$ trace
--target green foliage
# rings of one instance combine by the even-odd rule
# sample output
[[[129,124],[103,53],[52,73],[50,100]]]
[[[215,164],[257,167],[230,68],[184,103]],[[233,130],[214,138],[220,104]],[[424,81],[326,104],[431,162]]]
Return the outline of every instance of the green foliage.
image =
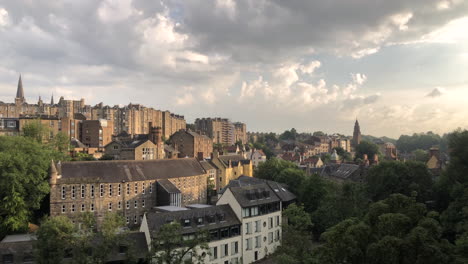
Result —
[[[42,125],[39,119],[29,122],[23,126],[23,136],[34,140],[38,142],[39,143],[43,143],[45,139],[49,137],[50,130],[46,127]]]
[[[280,135],[279,138],[281,140],[296,140],[298,134],[295,128],[290,129],[292,130],[287,130]]]
[[[281,159],[273,158],[266,161],[267,162],[260,163],[258,167],[255,169],[254,174],[255,177],[268,180],[275,180],[278,176],[284,169],[291,168],[299,168],[294,163],[283,160]]]
[[[105,154],[101,156],[102,157],[98,159],[100,160],[114,160],[114,157],[113,156],[108,154]]]
[[[425,163],[429,160],[429,155],[427,151],[421,149],[417,149],[412,152],[412,153],[414,157],[414,160],[417,161]]]
[[[373,158],[375,154],[380,155],[379,147],[375,144],[371,142],[367,141],[363,141],[357,146],[356,147],[356,158],[364,159],[363,158],[365,153],[366,154],[367,154],[369,160],[373,159]]]
[[[367,214],[361,218],[351,218],[343,221],[322,234],[323,245],[316,250],[317,257],[320,263],[422,263],[449,263],[454,260],[451,256],[453,248],[440,235],[440,225],[438,221],[428,217],[425,205],[415,202],[412,198],[399,194],[394,194],[386,199],[371,205]]]
[[[430,148],[435,145],[444,145],[445,143],[443,142],[445,138],[442,138],[438,135],[431,132],[425,133],[415,133],[411,136],[407,135],[401,135],[397,141],[396,146],[399,151],[409,153],[414,151],[418,149],[428,150]]]
[[[34,211],[39,210],[41,206],[41,202],[49,192],[48,175],[50,160],[54,153],[52,150],[45,148],[34,140],[29,138],[19,137],[0,136],[0,236],[12,232],[25,231]]]
[[[259,142],[254,142],[251,147],[258,149],[262,149],[265,154],[267,158],[267,159],[271,159],[274,155],[273,151],[268,146],[264,144]]]
[[[82,213],[80,221],[82,224],[80,229],[77,229],[70,219],[64,216],[52,217],[46,218],[42,223],[37,233],[38,240],[35,244],[36,260],[40,263],[63,263],[64,256],[70,258],[72,263],[89,264],[98,263],[106,263],[110,253],[120,245],[124,245],[131,249],[132,245],[125,238],[125,233],[121,232],[121,229],[124,225],[123,217],[115,213],[110,213],[106,214],[99,230],[96,230],[95,216],[91,213]],[[130,261],[133,259],[126,259]]]
[[[76,161],[96,161],[96,160],[92,155],[84,153],[79,152],[77,153],[76,153],[74,158],[71,160]],[[105,156],[104,154],[103,156]]]
[[[70,146],[70,142],[69,138],[67,134],[63,132],[59,132],[51,139],[50,144],[52,148],[65,155],[67,154],[71,147]]]
[[[182,232],[182,228],[180,224],[176,222],[174,222],[163,225],[155,238],[152,242],[151,256],[154,262],[160,264],[164,263],[179,264],[184,263],[184,258],[191,255],[196,261],[196,263],[204,263],[204,257],[198,253],[201,251],[206,251],[208,248],[208,242],[209,236],[207,232],[200,232],[190,239],[184,239]]]
[[[59,217],[48,218],[44,221],[42,223],[37,233],[37,241],[35,244],[36,261],[40,264],[45,263],[56,264],[62,263],[64,257],[67,251],[70,252],[73,247],[74,235],[76,228],[69,218],[65,216],[57,216]]]
[[[377,201],[385,198],[394,193],[400,193],[409,196],[416,195],[419,201],[425,201],[431,198],[431,190],[433,186],[432,177],[424,163],[414,162],[386,161],[370,168],[366,178],[368,186],[369,196],[372,200]]]

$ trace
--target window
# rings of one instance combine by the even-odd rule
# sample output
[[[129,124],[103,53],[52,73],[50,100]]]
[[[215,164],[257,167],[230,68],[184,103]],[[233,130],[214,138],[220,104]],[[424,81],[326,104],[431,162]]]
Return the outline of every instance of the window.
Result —
[[[142,193],[145,194],[145,183],[142,183]]]
[[[2,255],[3,264],[4,263],[14,263],[14,255],[12,254],[4,254],[6,255]]]
[[[212,260],[216,260],[218,258],[217,253],[217,247],[213,247],[211,248],[210,249],[210,258],[211,262]]]
[[[75,196],[75,186],[72,186],[72,194],[71,195],[72,199],[73,199],[77,198]]]
[[[245,224],[246,234],[251,234],[252,233],[251,226],[252,223],[250,222]]]
[[[62,213],[65,213],[66,209],[66,205],[62,205]]]
[[[126,219],[126,223],[129,224],[129,216],[127,216]]]
[[[134,187],[134,191],[136,195],[138,192],[138,183],[135,183]]]
[[[85,185],[81,185],[81,198],[85,198]]]
[[[94,198],[94,192],[95,190],[94,185],[91,185],[91,192],[90,190],[91,194],[91,198]]]
[[[273,243],[273,232],[269,232],[268,235],[268,243],[271,244]]]
[[[145,199],[143,199],[142,202],[142,207],[145,207]]]
[[[198,217],[197,220],[197,225],[203,225],[204,221],[203,217]]]
[[[137,216],[135,214],[134,219],[134,224],[137,224],[138,222]]]
[[[71,212],[75,212],[75,206],[73,203],[71,206]]]
[[[104,185],[102,184],[100,184],[100,197],[103,197],[104,195]]]
[[[183,225],[183,227],[190,227],[191,225],[191,220],[189,219],[183,219],[182,223]]]
[[[66,187],[64,186],[62,186],[61,191],[61,199],[65,199],[66,197]]]
[[[276,230],[275,235],[275,241],[278,241],[280,238],[280,231],[278,230]]]
[[[255,232],[261,232],[261,222],[262,221],[259,220],[255,221]]]
[[[85,204],[81,204],[81,212],[84,212],[85,210]]]
[[[153,185],[153,183],[150,183],[149,186],[149,193],[152,193]]]
[[[269,223],[268,226],[269,229],[273,228],[273,217],[269,217],[268,222]]]
[[[235,227],[231,227],[231,236],[235,236],[240,235],[240,230],[239,226],[233,226]]]
[[[126,190],[127,188],[127,194],[130,194],[130,184],[127,183]]]
[[[247,240],[246,238],[246,250],[252,250],[252,238],[248,238]]]
[[[138,206],[138,202],[136,199],[134,202],[134,208],[137,208]]]
[[[112,196],[112,184],[109,184],[109,196]]]
[[[250,217],[250,208],[243,208],[242,211],[242,217]]]
[[[219,234],[218,230],[213,230],[211,231],[210,232],[210,238],[213,242],[213,240],[218,240],[219,238]]]
[[[108,205],[108,210],[111,211],[112,211],[112,205],[111,201]]]
[[[221,258],[222,258],[229,255],[228,252],[228,244],[224,244],[220,246],[221,250],[221,253],[220,251]]]
[[[257,216],[258,214],[258,207],[254,207],[250,208],[251,210],[251,216]]]
[[[126,201],[126,209],[130,209],[130,202],[128,201]]]
[[[116,145],[114,145],[113,148],[114,150],[118,150],[120,148]]]
[[[122,195],[121,194],[121,184],[118,184],[118,196]]]
[[[280,224],[280,216],[278,216],[280,215],[276,216],[276,226],[279,226]]]
[[[221,239],[229,237],[229,228],[224,228],[220,230]]]
[[[256,236],[255,239],[255,248],[260,248],[261,246],[261,236]]]
[[[231,255],[237,254],[238,252],[238,243],[236,240],[235,242],[231,242]]]
[[[93,202],[90,206],[90,211],[93,212],[94,210],[94,206]]]

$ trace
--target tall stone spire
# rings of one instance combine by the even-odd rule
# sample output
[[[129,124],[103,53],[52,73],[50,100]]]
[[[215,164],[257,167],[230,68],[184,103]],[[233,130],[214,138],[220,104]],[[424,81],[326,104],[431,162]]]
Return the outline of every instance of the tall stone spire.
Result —
[[[355,147],[361,143],[361,135],[360,126],[358,120],[356,119],[354,127],[353,138],[353,142],[352,142],[354,147]]]
[[[17,103],[23,103],[25,102],[23,86],[22,83],[21,74],[20,74],[18,83],[16,96],[15,101]]]
[[[54,105],[53,92],[51,96],[51,100],[50,104],[53,105]]]

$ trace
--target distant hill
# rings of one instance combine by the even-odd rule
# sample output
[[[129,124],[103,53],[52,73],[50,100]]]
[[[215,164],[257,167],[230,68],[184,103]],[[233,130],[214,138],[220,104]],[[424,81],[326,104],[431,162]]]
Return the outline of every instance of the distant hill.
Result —
[[[377,137],[369,135],[362,135],[362,140],[373,142],[379,139],[384,141],[385,142],[389,142],[391,143],[396,144],[397,140],[398,139],[395,139],[387,137]]]

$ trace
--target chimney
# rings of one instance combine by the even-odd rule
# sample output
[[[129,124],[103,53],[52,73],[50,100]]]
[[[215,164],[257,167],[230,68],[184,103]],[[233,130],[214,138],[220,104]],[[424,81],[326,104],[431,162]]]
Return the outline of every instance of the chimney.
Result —
[[[202,152],[198,152],[197,154],[197,158],[199,161],[203,161],[204,159],[204,153]]]

